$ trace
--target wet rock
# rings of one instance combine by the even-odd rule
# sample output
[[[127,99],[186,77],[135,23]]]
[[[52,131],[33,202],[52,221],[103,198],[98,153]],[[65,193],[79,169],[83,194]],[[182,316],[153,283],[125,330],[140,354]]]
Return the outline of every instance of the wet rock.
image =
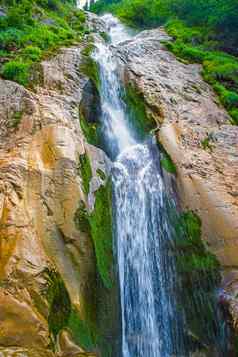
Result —
[[[94,32],[100,33],[106,32],[107,30],[105,22],[101,20],[98,16],[90,12],[86,12],[87,20],[87,24],[89,29]]]
[[[162,28],[143,32],[130,41],[122,44],[115,49],[119,62],[124,70],[123,80],[126,86],[132,86],[141,96],[146,104],[147,114],[153,117],[156,121],[159,129],[158,138],[171,157],[177,168],[177,184],[183,208],[195,211],[202,220],[202,227],[203,239],[208,243],[211,250],[215,253],[226,272],[233,268],[238,269],[238,195],[238,127],[230,125],[229,116],[219,102],[218,98],[211,88],[202,78],[200,65],[192,64],[188,65],[181,62],[171,53],[166,50],[163,41],[170,40]],[[233,315],[238,316],[237,311]]]
[[[0,79],[0,258],[0,323],[1,327],[0,340],[0,356],[48,357],[59,356],[49,349],[54,340],[49,320],[52,319],[52,302],[48,291],[57,291],[57,281],[67,289],[71,306],[74,306],[81,321],[86,321],[88,308],[95,309],[96,263],[93,244],[89,234],[80,231],[75,224],[75,214],[81,201],[88,207],[88,198],[84,191],[79,164],[79,156],[87,153],[92,166],[92,181],[97,182],[92,185],[99,188],[97,171],[99,167],[107,178],[108,159],[100,149],[89,147],[80,128],[79,117],[79,106],[82,99],[83,89],[89,80],[78,70],[81,59],[81,46],[64,49],[56,56],[42,63],[42,86],[36,86],[34,93],[13,82]],[[61,337],[60,356],[95,356],[85,352],[72,341],[65,337],[63,342]],[[93,210],[93,188],[90,195]],[[62,302],[58,297],[59,310]],[[74,350],[73,354],[68,351]]]
[[[80,103],[80,113],[83,117],[86,120],[90,123],[97,123],[99,120],[101,113],[101,108],[100,97],[97,89],[93,82],[89,80],[83,89],[82,95],[82,99]]]
[[[203,219],[203,237],[211,243],[214,250],[224,265],[238,265],[238,255],[234,254],[232,258],[231,250],[238,237],[238,228],[237,221],[238,213],[236,193],[237,189],[238,161],[237,149],[238,145],[238,127],[229,125],[229,117],[225,110],[217,102],[217,97],[209,86],[203,80],[200,74],[200,65],[186,65],[178,61],[174,56],[166,50],[161,41],[167,38],[165,32],[158,28],[157,30],[146,31],[118,48],[117,52],[124,60],[126,64],[124,78],[126,85],[133,85],[143,96],[149,113],[153,115],[160,127],[159,138],[171,156],[178,169],[178,181],[184,206],[196,210]],[[202,141],[208,137],[211,142],[212,150],[206,150],[202,148]]]

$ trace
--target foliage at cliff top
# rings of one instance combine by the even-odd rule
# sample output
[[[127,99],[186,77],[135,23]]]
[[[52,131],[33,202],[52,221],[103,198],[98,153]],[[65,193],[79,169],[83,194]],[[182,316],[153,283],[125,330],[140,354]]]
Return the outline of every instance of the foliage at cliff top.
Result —
[[[3,78],[15,81],[23,85],[28,85],[32,78],[32,72],[36,63],[53,53],[61,46],[66,46],[80,40],[86,31],[85,25],[85,16],[83,11],[77,9],[73,0],[0,0],[0,72]]]
[[[238,53],[238,4],[237,0],[100,0],[91,6],[91,10],[100,13],[106,11],[110,11],[114,13],[129,25],[141,28],[150,28],[164,25],[168,33],[173,37],[174,41],[167,44],[169,49],[177,56],[189,62],[203,64],[203,73],[204,79],[210,83],[217,93],[222,103],[230,113],[233,124],[238,124],[238,61],[237,57]]]

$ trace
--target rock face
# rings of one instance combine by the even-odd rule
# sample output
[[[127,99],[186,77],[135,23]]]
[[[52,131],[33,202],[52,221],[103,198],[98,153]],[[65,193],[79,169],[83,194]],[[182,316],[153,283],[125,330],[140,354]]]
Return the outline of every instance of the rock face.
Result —
[[[85,87],[89,87],[89,79],[80,72],[79,67],[82,60],[82,45],[62,50],[57,56],[42,63],[42,86],[36,87],[35,92],[31,92],[16,83],[0,79],[0,257],[0,356],[49,357],[93,356],[97,355],[84,352],[85,349],[96,350],[88,341],[84,342],[80,335],[81,329],[96,325],[96,296],[101,294],[97,289],[98,277],[94,245],[89,232],[80,229],[75,223],[75,213],[80,205],[93,211],[96,191],[103,186],[110,170],[110,162],[100,149],[87,144],[79,124],[79,108]],[[89,193],[85,188],[84,178],[80,161],[81,157],[86,158],[90,164]],[[104,175],[103,180],[98,174],[98,170]]]
[[[200,73],[202,68],[198,65],[188,65],[181,62],[165,49],[162,41],[170,39],[162,28],[149,31],[144,31],[133,39],[122,44],[115,50],[124,71],[124,81],[127,87],[132,87],[135,92],[143,98],[148,116],[153,117],[158,125],[158,138],[171,157],[177,168],[177,184],[183,208],[193,210],[198,214],[202,221],[203,238],[209,245],[211,250],[215,253],[224,269],[224,274],[231,270],[238,269],[238,253],[237,249],[238,237],[238,127],[230,125],[228,115],[220,104],[214,92],[203,80]]]

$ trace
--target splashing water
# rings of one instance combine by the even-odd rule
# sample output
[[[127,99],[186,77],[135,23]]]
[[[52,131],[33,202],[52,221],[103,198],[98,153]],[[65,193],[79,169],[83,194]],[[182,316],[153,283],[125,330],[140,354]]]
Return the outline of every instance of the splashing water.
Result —
[[[117,45],[129,39],[130,35],[123,25],[111,15],[106,15],[102,18],[106,23],[111,40],[111,44],[97,43],[93,56],[99,68],[100,78],[100,91],[102,110],[101,122],[103,138],[107,149],[112,158],[116,158],[114,163],[113,174],[115,222],[115,240],[119,274],[122,321],[122,357],[185,357],[190,356],[184,333],[186,326],[183,313],[177,309],[176,298],[177,280],[174,255],[171,251],[173,230],[169,222],[168,211],[168,202],[160,168],[160,155],[154,139],[149,139],[143,143],[138,143],[127,123],[127,115],[126,106],[121,97],[122,90],[117,71],[117,63],[113,55],[111,45]],[[170,204],[174,210],[175,206],[172,200]]]

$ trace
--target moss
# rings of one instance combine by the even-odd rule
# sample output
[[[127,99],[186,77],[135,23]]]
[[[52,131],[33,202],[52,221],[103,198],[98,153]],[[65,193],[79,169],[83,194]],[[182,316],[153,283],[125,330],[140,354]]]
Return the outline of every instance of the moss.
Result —
[[[232,120],[232,124],[237,125],[238,125],[238,109],[233,109],[229,111],[230,116],[231,114]]]
[[[104,285],[108,288],[112,288],[112,268],[113,264],[112,243],[112,189],[111,182],[109,179],[105,186],[102,186],[97,190],[96,195],[94,210],[89,216],[89,221],[91,228],[91,233],[94,244],[97,262],[98,271],[103,281]]]
[[[99,90],[100,84],[100,78],[97,64],[96,63],[91,57],[92,52],[94,48],[94,44],[92,41],[92,39],[89,39],[89,43],[85,47],[81,53],[82,53],[83,57],[83,59],[80,65],[80,69],[82,73],[84,73],[87,77],[91,79],[95,85],[97,89],[98,90]]]
[[[106,176],[104,172],[100,169],[98,168],[96,171],[97,175],[104,181],[106,180]]]
[[[95,251],[97,263],[97,268],[100,276],[106,288],[112,288],[112,270],[113,264],[112,241],[112,191],[111,182],[112,181],[108,180],[104,187],[102,184],[95,194],[95,200],[94,209],[92,213],[86,212],[85,208],[81,203],[75,214],[74,220],[77,228],[83,232],[90,233],[94,244]]]
[[[60,330],[67,328],[71,331],[74,341],[81,347],[87,350],[92,350],[95,348],[97,335],[95,325],[92,316],[92,308],[91,304],[87,306],[86,316],[82,319],[76,307],[71,305],[70,298],[63,281],[58,272],[46,269],[45,272],[48,283],[48,286],[45,292],[46,297],[50,307],[49,310],[48,321],[49,329],[53,337],[52,349],[54,349],[56,338]]]
[[[69,318],[68,323],[68,327],[70,330],[72,334],[74,340],[78,345],[87,350],[91,350],[94,348],[95,344],[95,338],[93,330],[88,322],[81,319],[77,310],[75,307],[72,307]]]
[[[161,160],[160,161],[162,167],[168,172],[172,174],[176,174],[176,167],[173,162],[171,158],[167,153],[163,153],[162,156]]]
[[[206,137],[201,141],[201,145],[204,150],[208,150],[212,151],[213,149],[213,144],[211,142],[213,139],[211,135],[207,135],[207,137]]]
[[[159,146],[160,156],[160,162],[162,167],[168,172],[172,174],[176,174],[176,167],[172,160],[170,156],[166,151],[163,146],[160,142],[157,142],[158,148]]]
[[[67,326],[70,315],[71,308],[71,304],[70,300],[69,295],[66,289],[63,281],[58,272],[54,271],[46,270],[45,272],[47,275],[48,287],[46,293],[46,297],[50,307],[49,310],[48,321],[49,329],[55,339],[61,329]]]
[[[215,299],[214,291],[220,281],[220,267],[219,263],[214,255],[210,253],[201,238],[201,220],[193,211],[188,211],[181,214],[177,220],[176,229],[175,252],[177,268],[181,281],[180,304],[185,309],[186,319],[189,331],[197,338],[192,342],[197,343],[196,339],[204,345],[211,345],[213,342],[218,329],[218,311]]]
[[[90,189],[90,182],[92,177],[92,173],[90,161],[86,153],[84,154],[79,156],[79,163],[78,170],[80,175],[82,179],[83,189],[86,194],[88,194]]]
[[[139,139],[143,139],[146,135],[148,133],[156,127],[156,124],[152,118],[147,115],[145,103],[143,95],[138,92],[131,84],[130,84],[126,86],[126,88],[124,98],[125,101],[127,105],[129,111],[128,116],[129,120],[129,124],[137,133]]]
[[[74,217],[74,221],[77,229],[84,233],[90,233],[90,225],[88,219],[88,214],[85,205],[83,201],[80,201],[79,207],[78,208],[75,213]]]
[[[99,33],[102,38],[103,38],[105,42],[109,42],[110,41],[110,37],[107,32],[101,32]]]
[[[81,114],[80,119],[80,125],[84,135],[86,138],[88,143],[93,144],[91,145],[99,146],[100,141],[99,138],[98,130],[99,126],[98,123],[89,123]]]
[[[19,125],[21,121],[23,115],[23,111],[16,111],[12,116],[9,125],[10,128],[16,128],[14,129],[18,128]]]

